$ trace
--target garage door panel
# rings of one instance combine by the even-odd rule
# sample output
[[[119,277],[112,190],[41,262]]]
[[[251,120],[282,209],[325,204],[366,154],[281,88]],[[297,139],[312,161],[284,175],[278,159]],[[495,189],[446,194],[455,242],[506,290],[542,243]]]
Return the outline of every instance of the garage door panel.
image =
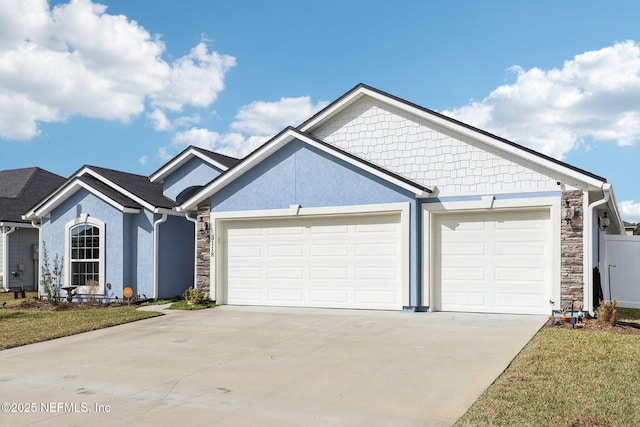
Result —
[[[473,267],[471,266],[457,266],[449,268],[443,267],[441,270],[441,276],[442,280],[453,286],[455,285],[454,281],[458,281],[464,283],[467,281],[472,281],[476,282],[485,280],[485,270],[484,266]]]
[[[273,257],[300,257],[304,255],[304,247],[301,245],[282,245],[275,244],[268,246],[268,256]]]
[[[486,296],[485,292],[476,292],[470,291],[458,292],[452,291],[454,292],[447,292],[442,294],[442,304],[447,306],[452,311],[465,311],[469,310],[469,307],[474,307],[479,310],[486,305],[485,300]]]
[[[310,296],[310,300],[315,304],[320,305],[329,304],[346,306],[350,300],[349,296],[349,292],[344,289],[325,289],[321,290],[315,289],[309,291]]]
[[[495,241],[495,255],[524,255],[537,256],[535,255],[543,256],[545,255],[546,247],[545,242],[541,241],[526,242],[516,241]]]
[[[546,272],[544,268],[539,268],[531,267],[533,268],[513,267],[496,267],[494,270],[494,278],[498,286],[502,282],[507,282],[513,286],[518,286],[518,282],[524,284],[528,282],[534,282],[539,283],[544,281]]]
[[[267,267],[267,275],[268,279],[273,280],[283,280],[294,279],[298,280],[303,279],[304,275],[304,270],[300,267]]]
[[[349,249],[349,245],[345,244],[323,244],[310,244],[310,252],[311,256],[318,257],[343,257],[348,255]]]
[[[455,242],[443,243],[442,248],[442,255],[455,255],[459,256],[472,255],[472,256],[483,255],[486,253],[486,245],[482,242],[476,242],[467,241],[463,242]]]
[[[370,243],[364,242],[355,246],[356,253],[359,257],[363,257],[368,256],[377,257],[398,256],[398,248],[397,244],[391,243]]]
[[[379,215],[351,215],[339,217],[299,217],[245,221],[229,221],[224,223],[222,252],[226,270],[227,304],[238,304],[383,309],[402,310],[401,230],[399,214]],[[246,248],[251,248],[251,256],[247,256]],[[261,232],[248,232],[251,228]]]
[[[512,293],[496,293],[495,296],[494,304],[497,308],[506,310],[517,306],[521,311],[528,311],[537,309],[546,302],[542,298],[540,294]]]
[[[299,288],[289,289],[291,288],[268,288],[266,292],[267,299],[271,301],[276,301],[286,303],[293,303],[300,302],[304,301],[304,290]]]
[[[357,305],[378,305],[389,304],[389,301],[392,301],[396,304],[401,304],[397,293],[393,292],[385,291],[367,290],[365,291],[355,291],[355,298]]]
[[[509,211],[493,213],[473,213],[445,214],[436,219],[436,270],[441,309],[447,311],[458,311],[543,314],[547,312],[550,292],[551,264],[551,231],[549,210]]]
[[[250,279],[259,279],[262,275],[262,268],[260,267],[241,266],[239,267],[229,266],[228,270],[228,274],[233,276],[237,278],[237,280]]]
[[[235,258],[254,258],[259,259],[262,255],[262,247],[253,245],[240,245],[230,248],[229,255]]]
[[[248,304],[260,302],[262,298],[262,293],[260,288],[254,287],[240,287],[238,288],[230,289],[228,297],[240,301],[244,301]]]
[[[310,270],[310,279],[315,280],[337,280],[335,279],[347,280],[349,277],[349,269],[346,267],[312,267]]]

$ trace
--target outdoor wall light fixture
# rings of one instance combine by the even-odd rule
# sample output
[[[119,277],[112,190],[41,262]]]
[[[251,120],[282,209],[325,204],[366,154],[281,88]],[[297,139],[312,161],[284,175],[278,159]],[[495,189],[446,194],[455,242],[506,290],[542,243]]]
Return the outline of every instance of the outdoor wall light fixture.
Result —
[[[198,223],[198,231],[200,236],[203,237],[209,237],[209,223],[206,221],[204,221],[204,217],[201,216]]]
[[[562,209],[562,219],[566,221],[568,225],[571,221],[575,214],[575,210],[574,208],[570,206],[569,201],[568,199],[565,199],[565,205]]]
[[[602,217],[599,218],[599,223],[600,227],[603,231],[607,229],[610,224],[610,219],[608,216],[607,212],[604,212]]]

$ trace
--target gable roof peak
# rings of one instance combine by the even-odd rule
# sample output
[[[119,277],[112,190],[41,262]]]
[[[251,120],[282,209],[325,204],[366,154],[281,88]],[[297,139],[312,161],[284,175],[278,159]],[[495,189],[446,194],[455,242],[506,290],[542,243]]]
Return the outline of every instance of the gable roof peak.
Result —
[[[559,171],[595,185],[600,185],[607,182],[605,178],[562,161],[484,130],[478,128],[433,110],[424,107],[363,83],[360,83],[297,127],[302,131],[310,133],[327,122],[364,96],[368,96],[379,101],[461,134],[466,135],[503,151]]]
[[[150,180],[153,182],[162,180],[193,158],[197,157],[219,169],[225,171],[239,163],[240,159],[225,155],[196,146],[190,145],[181,152],[166,163],[156,171],[149,176]]]

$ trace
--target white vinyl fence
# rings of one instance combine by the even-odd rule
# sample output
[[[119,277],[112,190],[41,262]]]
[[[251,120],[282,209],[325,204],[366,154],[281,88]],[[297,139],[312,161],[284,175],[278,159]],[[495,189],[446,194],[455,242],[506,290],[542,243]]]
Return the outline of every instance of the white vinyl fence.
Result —
[[[600,270],[603,294],[606,300],[616,299],[619,307],[636,308],[640,308],[640,236],[605,235],[604,244],[604,257],[600,266]]]

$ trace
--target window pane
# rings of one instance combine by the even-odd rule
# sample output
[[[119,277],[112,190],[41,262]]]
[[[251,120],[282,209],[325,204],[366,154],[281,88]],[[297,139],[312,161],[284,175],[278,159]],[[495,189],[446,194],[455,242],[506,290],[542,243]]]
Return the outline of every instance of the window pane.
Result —
[[[71,262],[71,270],[70,279],[71,285],[80,286],[97,286],[100,279],[99,275],[100,267],[99,263],[100,255],[100,231],[99,227],[88,224],[80,224],[70,228],[70,250],[69,254]]]

